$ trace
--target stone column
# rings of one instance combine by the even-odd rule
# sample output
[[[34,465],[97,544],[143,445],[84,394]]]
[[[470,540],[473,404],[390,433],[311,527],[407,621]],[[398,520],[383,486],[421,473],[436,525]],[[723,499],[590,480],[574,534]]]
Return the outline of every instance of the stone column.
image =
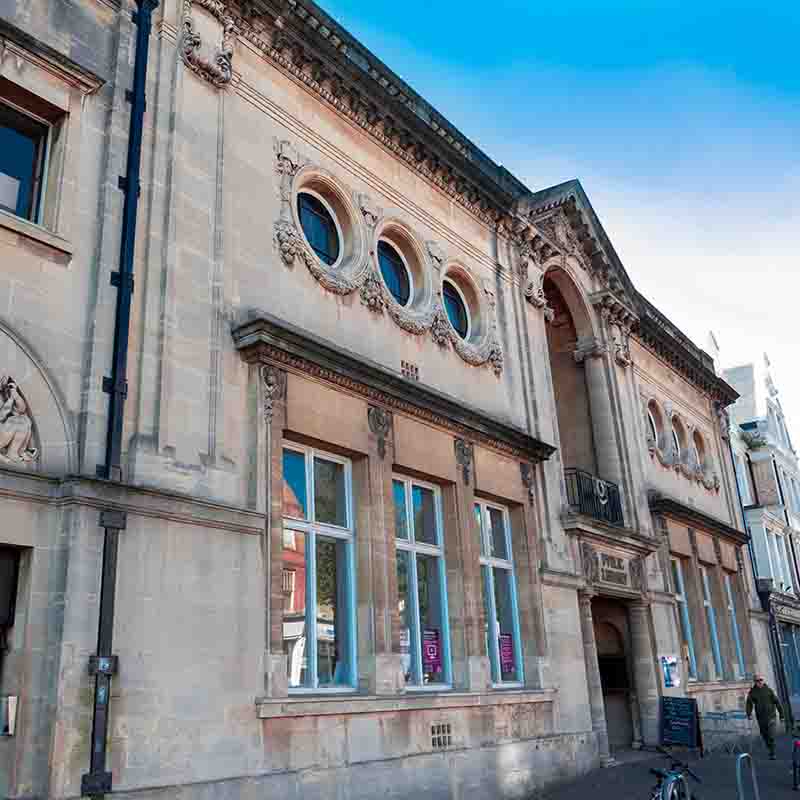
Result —
[[[265,649],[265,686],[266,696],[276,698],[288,696],[287,660],[283,648],[283,606],[284,600],[282,582],[283,548],[283,434],[286,424],[286,393],[287,377],[285,372],[271,365],[261,365],[258,370],[260,403],[262,414],[259,439],[264,441],[264,473],[266,520],[263,553],[265,569],[266,636]]]
[[[607,346],[595,338],[579,343],[574,355],[576,362],[584,365],[591,417],[595,453],[599,477],[613,482],[623,488],[623,467],[620,456],[617,433],[615,422],[616,414],[612,402],[609,371]]]
[[[657,744],[659,735],[659,703],[660,699],[658,677],[656,670],[650,630],[650,604],[646,602],[636,601],[628,605],[631,636],[632,659],[635,685],[639,708],[641,724],[641,735],[645,744]]]
[[[597,740],[601,766],[612,766],[615,762],[610,753],[604,702],[595,635],[593,617],[591,605],[593,594],[582,590],[579,595],[580,618],[590,711],[593,731]]]

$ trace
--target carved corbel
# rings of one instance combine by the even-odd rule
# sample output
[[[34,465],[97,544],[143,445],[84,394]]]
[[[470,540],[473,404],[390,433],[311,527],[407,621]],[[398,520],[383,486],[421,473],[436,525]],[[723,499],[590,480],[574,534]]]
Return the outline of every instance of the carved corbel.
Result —
[[[596,583],[599,579],[600,571],[599,555],[592,545],[582,540],[581,545],[581,564],[584,577],[588,584]]]
[[[589,337],[580,343],[573,354],[574,359],[577,364],[581,364],[588,359],[599,358],[603,358],[608,352],[608,346],[595,337]]]
[[[440,272],[446,261],[446,255],[444,250],[438,242],[434,241],[426,241],[426,249],[434,269]]]
[[[534,469],[532,465],[526,462],[521,462],[520,465],[521,478],[523,486],[527,489],[529,502],[532,507],[535,502],[535,486]]]
[[[263,397],[262,404],[263,402],[262,410],[264,419],[268,426],[272,423],[276,403],[280,402],[285,398],[286,380],[286,376],[284,371],[270,365],[263,365],[260,369]]]
[[[381,216],[381,210],[375,206],[370,197],[364,193],[360,193],[357,197],[358,206],[361,211],[365,221],[370,230],[374,230]]]
[[[234,19],[228,12],[225,5],[219,0],[184,0],[183,11],[183,30],[179,47],[179,52],[183,61],[190,70],[216,87],[223,88],[229,84],[233,76],[232,61],[235,40],[238,33]],[[193,12],[195,7],[214,19],[219,24],[221,36],[216,48],[209,44],[205,45],[201,38]]]
[[[370,406],[368,410],[368,423],[370,431],[377,437],[378,454],[381,459],[384,459],[386,452],[386,443],[392,431],[392,414],[384,408],[379,406]]]
[[[457,465],[461,468],[463,481],[466,486],[470,484],[473,463],[474,453],[474,446],[472,443],[457,437],[454,441],[454,448],[456,461]]]

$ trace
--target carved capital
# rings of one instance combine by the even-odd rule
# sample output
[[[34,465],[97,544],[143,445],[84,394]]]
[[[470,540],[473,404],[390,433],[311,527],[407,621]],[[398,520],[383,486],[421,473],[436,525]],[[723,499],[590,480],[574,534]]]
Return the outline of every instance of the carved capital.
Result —
[[[34,424],[27,401],[14,378],[10,376],[1,376],[0,381],[0,463],[19,465],[28,464],[39,460],[39,450],[34,443]]]
[[[229,84],[233,75],[232,60],[237,32],[235,21],[220,0],[185,0],[183,7],[183,29],[179,46],[179,52],[183,61],[189,69],[202,78],[218,88],[223,88]],[[216,44],[204,43],[198,30],[198,25],[193,13],[195,7],[202,10],[215,20],[220,27],[220,38]]]
[[[573,353],[574,359],[577,364],[581,364],[588,359],[601,358],[605,356],[608,352],[608,346],[595,337],[592,337],[582,342],[581,342]]]
[[[368,410],[368,423],[370,431],[377,437],[378,449],[378,454],[381,459],[385,458],[386,450],[386,441],[392,429],[392,413],[380,406],[370,406]]]
[[[474,451],[474,446],[472,443],[457,437],[454,441],[454,446],[456,461],[462,471],[462,475],[465,486],[470,484],[473,463]]]
[[[286,375],[284,371],[273,366],[269,365],[263,365],[260,369],[260,375],[262,384],[263,398],[263,408],[262,408],[264,419],[267,425],[271,425],[274,414],[275,405],[284,399],[284,394],[286,386]]]

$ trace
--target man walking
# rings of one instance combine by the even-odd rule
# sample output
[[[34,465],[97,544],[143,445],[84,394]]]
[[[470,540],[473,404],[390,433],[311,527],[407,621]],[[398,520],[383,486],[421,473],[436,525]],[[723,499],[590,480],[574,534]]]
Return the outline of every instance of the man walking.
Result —
[[[746,714],[749,721],[752,717],[754,707],[756,712],[756,717],[761,735],[768,749],[770,759],[775,761],[775,740],[777,725],[775,716],[777,711],[778,716],[783,720],[783,710],[778,698],[772,688],[767,685],[763,676],[756,674],[754,685],[748,694],[746,704]]]

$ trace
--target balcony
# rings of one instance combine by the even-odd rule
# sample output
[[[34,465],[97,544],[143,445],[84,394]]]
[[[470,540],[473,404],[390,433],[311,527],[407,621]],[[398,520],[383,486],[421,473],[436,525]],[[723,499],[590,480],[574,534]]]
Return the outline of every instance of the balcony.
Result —
[[[565,475],[568,504],[571,513],[584,515],[616,527],[624,527],[624,521],[620,496],[619,487],[581,470],[569,468],[564,471]]]

